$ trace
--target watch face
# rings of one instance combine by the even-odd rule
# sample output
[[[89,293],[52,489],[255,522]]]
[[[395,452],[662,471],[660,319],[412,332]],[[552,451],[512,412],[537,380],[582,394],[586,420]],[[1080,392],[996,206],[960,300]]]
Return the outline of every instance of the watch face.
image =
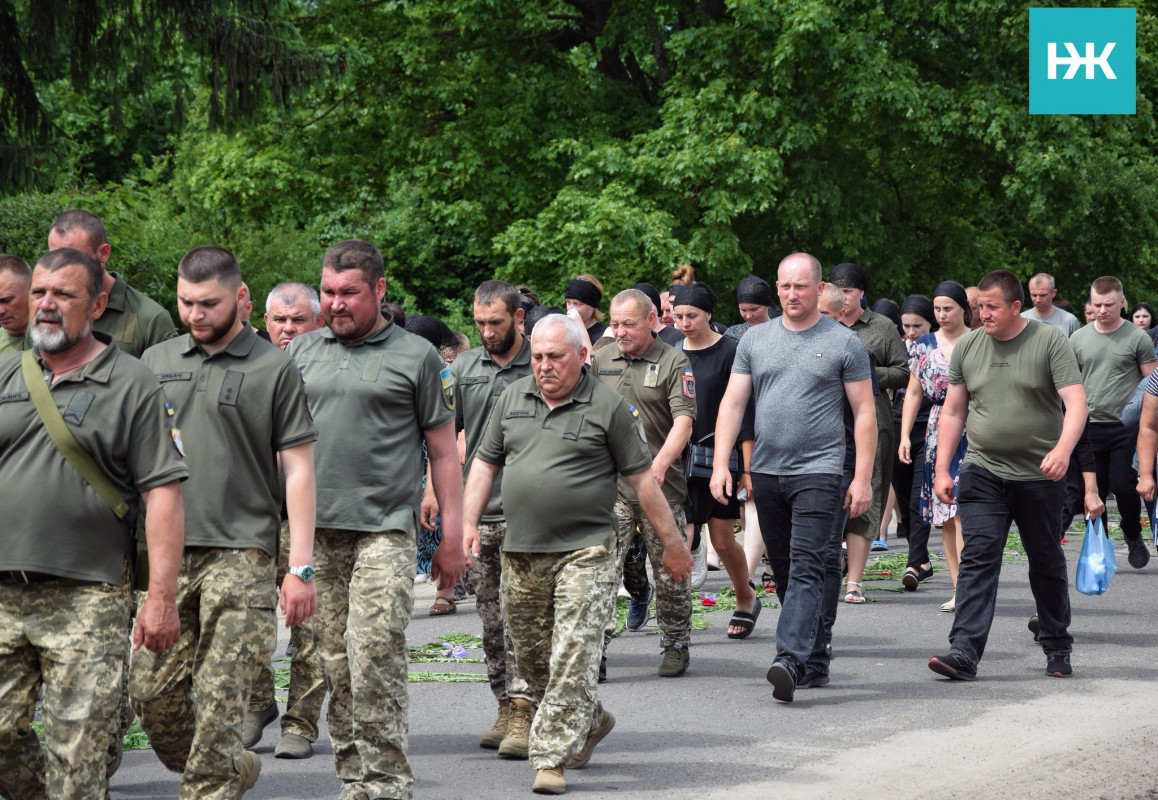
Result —
[[[295,569],[294,571],[300,579],[306,582],[313,582],[316,572],[312,566],[308,565]]]

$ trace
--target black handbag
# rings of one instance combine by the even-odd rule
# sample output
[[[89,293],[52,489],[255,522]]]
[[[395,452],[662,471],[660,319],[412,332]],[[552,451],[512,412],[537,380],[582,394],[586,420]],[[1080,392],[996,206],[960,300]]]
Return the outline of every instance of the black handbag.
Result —
[[[689,479],[696,478],[707,480],[711,478],[713,472],[714,456],[714,433],[710,433],[701,438],[698,443],[690,443],[684,450],[684,467],[685,477]],[[729,454],[728,467],[734,481],[738,481],[740,470],[738,454],[734,448]]]

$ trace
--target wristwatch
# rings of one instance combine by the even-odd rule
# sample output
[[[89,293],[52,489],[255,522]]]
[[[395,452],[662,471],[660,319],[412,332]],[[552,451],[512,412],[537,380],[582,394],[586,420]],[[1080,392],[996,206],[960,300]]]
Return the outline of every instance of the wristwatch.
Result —
[[[295,576],[305,582],[310,582],[314,580],[316,572],[313,566],[309,565],[303,565],[305,566],[291,567],[287,570],[288,574]]]

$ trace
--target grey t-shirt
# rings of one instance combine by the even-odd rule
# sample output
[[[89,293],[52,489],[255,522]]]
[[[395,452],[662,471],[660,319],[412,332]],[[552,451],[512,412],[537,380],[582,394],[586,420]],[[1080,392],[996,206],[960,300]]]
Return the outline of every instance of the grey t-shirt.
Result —
[[[1043,318],[1039,317],[1035,308],[1031,306],[1028,310],[1022,312],[1022,318],[1049,324],[1059,329],[1067,338],[1083,326],[1074,315],[1055,305],[1049,317]]]
[[[741,339],[731,372],[751,375],[756,403],[755,446],[751,471],[780,475],[826,474],[839,475],[843,472],[845,438],[843,420],[844,383],[871,379],[871,360],[854,332],[823,315],[816,324],[804,331],[787,331],[781,317],[751,328]]]

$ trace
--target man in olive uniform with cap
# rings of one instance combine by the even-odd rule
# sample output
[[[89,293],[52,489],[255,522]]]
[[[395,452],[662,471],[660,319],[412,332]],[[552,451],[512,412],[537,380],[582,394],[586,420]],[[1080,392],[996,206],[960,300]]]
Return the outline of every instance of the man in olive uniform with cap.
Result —
[[[447,590],[463,575],[462,526],[462,473],[454,427],[454,385],[450,370],[428,342],[399,328],[380,308],[387,288],[381,254],[365,241],[347,240],[334,245],[323,258],[320,295],[327,328],[296,337],[286,349],[301,369],[320,438],[317,449],[318,503],[315,547],[319,608],[315,631],[331,693],[328,720],[338,777],[342,780],[341,800],[411,797],[414,777],[408,761],[408,654],[404,631],[411,617],[417,555],[416,534],[422,489],[422,441],[427,443],[433,485],[442,518],[442,541],[434,556],[431,575]]]
[[[291,640],[292,654],[286,710],[281,719],[281,738],[274,750],[274,757],[295,759],[308,758],[313,754],[312,745],[319,735],[318,724],[326,692],[324,670],[316,648],[311,617],[292,627]],[[300,283],[277,284],[267,297],[264,318],[270,342],[283,350],[296,336],[322,327],[320,300],[315,289]],[[243,745],[248,748],[258,743],[266,726],[278,718],[275,694],[275,677],[271,664],[277,636],[272,639],[252,688],[243,734]],[[279,536],[278,583],[282,584],[290,559],[290,537],[287,515],[284,508]]]
[[[133,705],[159,759],[172,771],[183,773],[179,796],[184,800],[224,800],[238,797],[254,784],[261,769],[257,756],[242,749],[242,729],[252,682],[275,632],[276,564],[282,499],[278,460],[285,475],[291,542],[288,573],[282,585],[281,602],[289,627],[312,615],[315,605],[312,562],[314,502],[313,442],[318,438],[308,412],[302,380],[293,361],[276,347],[258,338],[238,314],[239,298],[246,294],[237,259],[227,250],[207,245],[188,252],[178,266],[177,299],[186,335],[148,349],[142,358],[164,387],[171,405],[174,438],[186,453],[190,476],[186,486],[186,547],[178,582],[177,604],[182,630],[178,644],[164,655],[138,654],[131,667],[130,689]]]
[[[480,738],[480,746],[497,749],[502,756],[526,758],[528,738],[536,697],[516,667],[510,633],[500,603],[501,567],[500,551],[506,527],[501,498],[501,472],[497,477],[477,529],[479,541],[464,540],[464,548],[481,553],[466,573],[474,589],[478,613],[483,623],[483,647],[491,688],[499,704],[498,721]],[[454,362],[456,428],[465,434],[466,452],[465,477],[469,477],[470,466],[481,442],[493,407],[510,384],[531,374],[529,340],[519,332],[524,314],[517,289],[507,282],[492,280],[479,285],[473,300],[474,320],[484,344],[458,357]]]
[[[600,349],[592,358],[592,369],[600,380],[620,392],[639,413],[652,458],[652,473],[662,489],[680,531],[681,546],[685,546],[686,529],[684,511],[687,495],[681,457],[691,433],[696,413],[694,377],[687,356],[653,336],[655,316],[651,301],[640,290],[628,289],[615,296],[610,307],[611,326],[617,344]],[[656,616],[662,632],[661,644],[664,654],[658,674],[670,678],[685,674],[689,660],[691,617],[690,585],[677,583],[661,569],[666,544],[649,523],[629,482],[621,479],[615,511],[620,557],[617,575],[621,578],[623,558],[637,528],[643,535],[656,582]]]
[[[13,352],[19,352],[25,349],[25,338],[28,325],[28,299],[31,277],[31,269],[25,261],[13,255],[1,254],[0,259],[0,356]]]
[[[532,378],[524,378],[507,389],[496,405],[470,470],[465,511],[467,542],[473,542],[470,558],[479,558],[477,527],[500,469],[503,473],[502,498],[508,524],[502,546],[503,600],[520,670],[541,702],[530,731],[529,762],[537,772],[533,791],[560,795],[566,789],[564,770],[585,767],[596,744],[611,731],[616,721],[598,702],[597,674],[602,648],[602,629],[613,610],[618,559],[613,517],[617,475],[626,480],[664,546],[662,565],[675,583],[687,586],[691,558],[649,467],[652,459],[642,437],[638,412],[621,396],[589,375],[583,366],[586,354],[578,321],[553,314],[538,322],[532,335]]]
[[[104,311],[94,323],[94,330],[111,335],[117,347],[139,358],[147,348],[177,335],[168,312],[149,297],[130,286],[116,273],[104,269],[111,252],[104,224],[98,216],[88,211],[73,209],[63,213],[54,220],[48,234],[48,246],[50,250],[65,247],[78,249],[98,261],[103,271],[102,289],[108,294],[108,302]]]
[[[131,642],[124,634],[131,624],[130,578],[134,519],[148,504],[149,592],[139,614],[133,644],[159,653],[177,642],[176,586],[184,532],[180,484],[188,473],[170,434],[164,393],[149,370],[111,345],[110,337],[91,329],[106,302],[100,265],[81,251],[62,249],[43,256],[31,277],[32,350],[22,358],[5,358],[0,368],[0,503],[5,515],[0,541],[0,794],[10,798],[104,798],[107,793],[107,734],[117,719],[121,669]],[[89,466],[67,459],[48,431],[47,418],[92,459]],[[43,683],[44,750],[30,727]],[[46,418],[40,415],[32,390],[44,391]]]

